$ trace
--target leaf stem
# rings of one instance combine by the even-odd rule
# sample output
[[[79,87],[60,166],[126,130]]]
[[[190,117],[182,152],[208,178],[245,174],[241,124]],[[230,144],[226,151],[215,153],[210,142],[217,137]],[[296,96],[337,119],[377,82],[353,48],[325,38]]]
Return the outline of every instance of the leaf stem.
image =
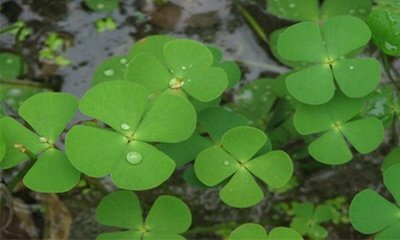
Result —
[[[389,60],[387,55],[385,53],[381,52],[381,57],[383,61],[383,66],[386,73],[388,77],[391,82],[396,88],[396,89],[400,91],[400,84],[397,82],[396,81],[391,73],[391,64]]]
[[[32,158],[30,156],[30,158],[27,163],[23,166],[23,168],[19,170],[17,175],[13,177],[13,179],[9,182],[8,187],[9,188],[11,192],[13,192],[15,191],[18,184],[23,178],[29,170],[33,165],[35,162],[37,158],[36,157]]]

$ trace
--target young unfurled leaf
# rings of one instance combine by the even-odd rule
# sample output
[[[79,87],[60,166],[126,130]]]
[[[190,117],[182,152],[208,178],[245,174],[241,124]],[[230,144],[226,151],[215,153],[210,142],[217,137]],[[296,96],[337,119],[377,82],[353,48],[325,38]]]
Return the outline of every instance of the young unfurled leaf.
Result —
[[[143,212],[138,198],[133,192],[123,191],[118,191],[110,194],[103,198],[96,210],[96,218],[99,223],[108,226],[120,228],[125,230],[121,232],[104,233],[98,236],[97,239],[135,239],[139,240],[154,239],[185,239],[180,235],[187,231],[191,224],[191,215],[190,210],[184,202],[178,198],[166,195],[158,197],[151,208],[147,216],[143,219]]]
[[[175,162],[148,142],[176,143],[188,139],[195,130],[196,116],[194,108],[186,98],[168,93],[160,95],[154,99],[150,98],[148,91],[140,85],[126,81],[111,81],[97,85],[87,92],[80,102],[80,110],[85,114],[95,118],[110,126],[113,129],[107,129],[88,126],[76,126],[68,133],[66,141],[66,151],[73,165],[79,170],[92,177],[101,177],[111,174],[113,182],[120,188],[134,190],[143,190],[156,187],[169,178],[175,167]]]
[[[227,183],[220,192],[220,198],[227,204],[233,207],[242,208],[249,207],[258,204],[263,198],[263,193],[252,175],[257,177],[270,186],[275,187],[281,187],[289,181],[293,171],[293,166],[290,158],[284,151],[273,151],[257,156],[256,153],[268,142],[265,134],[261,131],[255,128],[243,126],[234,128],[226,132],[222,138],[221,145],[217,145],[204,150],[197,157],[195,163],[195,172],[200,181],[209,186],[215,186],[227,179]]]
[[[129,64],[125,76],[126,80],[138,83],[144,86],[149,90],[157,93],[162,92],[168,89],[184,91],[189,95],[203,102],[209,102],[219,97],[228,85],[227,75],[223,69],[218,67],[212,66],[213,62],[213,56],[208,48],[204,45],[195,41],[183,39],[179,39],[166,42],[163,47],[162,57],[160,53],[155,55],[145,51],[141,54],[135,56]]]
[[[5,157],[1,162],[1,168],[10,168],[29,158],[23,151],[28,151],[35,155],[38,155],[37,159],[22,180],[26,186],[35,191],[42,192],[64,192],[73,188],[78,182],[80,178],[80,173],[71,164],[64,153],[57,149],[55,144],[60,135],[74,115],[78,107],[78,102],[76,98],[68,94],[47,92],[35,95],[24,102],[19,109],[19,115],[34,129],[36,133],[32,132],[13,119],[8,117],[4,118],[0,120],[0,125],[3,130],[3,136],[7,149]]]
[[[375,239],[397,239],[400,235],[400,210],[399,206],[400,202],[400,190],[399,186],[400,176],[400,165],[397,164],[390,167],[383,172],[384,185],[385,185],[394,198],[397,204],[391,203],[372,189],[366,189],[356,195],[353,199],[351,203],[349,212],[350,216],[350,220],[354,228],[358,231],[365,234],[376,234]]]
[[[294,230],[290,228],[284,227],[277,227],[273,229],[267,234],[267,233],[263,226],[253,223],[247,223],[241,225],[231,232],[230,237],[229,235],[229,240],[286,240],[303,240],[302,236]]]
[[[320,162],[333,165],[346,163],[352,159],[352,154],[345,139],[352,144],[357,151],[363,154],[369,153],[377,148],[383,140],[384,129],[382,123],[376,118],[370,117],[359,119],[354,119],[356,115],[361,112],[364,102],[360,99],[354,99],[348,98],[338,92],[335,97],[329,102],[325,104],[316,106],[303,104],[299,106],[294,116],[294,125],[297,131],[303,135],[307,135],[320,133],[322,135],[312,142],[308,148],[309,152],[313,158]]]
[[[298,70],[287,76],[286,81],[286,85],[289,92],[294,98],[304,103],[315,105],[323,104],[332,99],[336,90],[335,83],[346,96],[353,98],[359,98],[365,96],[374,90],[380,79],[380,65],[378,61],[372,58],[356,59],[345,59],[345,57],[353,51],[362,47],[370,40],[371,33],[367,25],[359,19],[349,16],[338,16],[327,20],[322,26],[312,22],[304,22],[296,24],[286,29],[280,36],[278,42],[278,52],[280,56],[289,61],[310,63],[314,65]],[[351,34],[357,30],[357,35]]]

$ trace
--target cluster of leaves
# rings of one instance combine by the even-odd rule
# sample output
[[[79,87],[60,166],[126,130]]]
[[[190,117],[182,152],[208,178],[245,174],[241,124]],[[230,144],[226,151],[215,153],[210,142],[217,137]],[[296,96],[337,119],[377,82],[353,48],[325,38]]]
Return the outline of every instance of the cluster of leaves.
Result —
[[[112,17],[108,16],[108,17],[101,19],[97,20],[95,23],[95,24],[97,31],[101,33],[105,31],[111,31],[116,29],[117,28],[117,24],[116,23]]]
[[[65,43],[64,39],[57,34],[56,32],[51,32],[46,38],[44,42],[44,47],[40,50],[39,54],[39,58],[41,61],[50,62],[59,66],[65,66],[70,64],[70,60],[64,56],[62,56],[60,50],[61,52],[62,47],[64,47]]]
[[[251,223],[247,223],[241,225],[232,231],[228,239],[231,240],[250,240],[248,239],[257,240],[283,240],[287,239],[296,240],[302,240],[303,238],[299,233],[294,230],[290,228],[284,227],[277,227],[271,230],[268,234],[264,227],[258,224]]]

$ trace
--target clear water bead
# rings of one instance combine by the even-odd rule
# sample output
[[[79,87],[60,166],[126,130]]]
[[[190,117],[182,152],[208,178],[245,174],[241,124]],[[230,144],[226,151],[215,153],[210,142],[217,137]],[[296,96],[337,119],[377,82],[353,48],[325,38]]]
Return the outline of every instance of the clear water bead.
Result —
[[[13,59],[10,58],[6,60],[7,65],[8,64],[12,64],[13,63]]]
[[[125,131],[130,129],[130,126],[128,124],[124,123],[123,122],[120,126],[120,127],[122,130],[126,130]]]
[[[290,9],[291,8],[294,8],[296,6],[294,5],[296,4],[293,3],[289,4]]]
[[[39,142],[44,143],[45,143],[49,140],[45,137],[39,137]]]
[[[104,75],[109,77],[114,75],[114,70],[110,69],[108,69],[104,71]]]
[[[104,8],[104,4],[100,4],[102,3],[98,4],[97,5],[98,10],[99,9],[103,9]]]
[[[184,85],[184,81],[179,80],[181,79],[176,78],[172,78],[169,82],[169,87],[175,89],[180,88]]]
[[[121,60],[120,58],[120,63],[122,64],[126,64],[128,60],[126,58],[122,58]]]
[[[229,161],[225,160],[224,163],[225,166],[228,166],[229,165]]]
[[[143,159],[141,154],[138,152],[135,151],[127,153],[126,158],[126,159],[129,163],[134,165],[138,164],[143,161],[141,160]]]
[[[349,69],[352,70],[356,67],[353,66],[350,66]]]

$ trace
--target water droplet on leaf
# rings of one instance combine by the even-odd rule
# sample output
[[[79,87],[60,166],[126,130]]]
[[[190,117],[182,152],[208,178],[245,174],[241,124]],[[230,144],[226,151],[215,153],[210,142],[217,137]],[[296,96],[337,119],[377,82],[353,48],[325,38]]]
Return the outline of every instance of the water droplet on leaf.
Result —
[[[294,5],[296,4],[293,3],[289,4],[290,9],[291,8],[294,8],[296,6]]]
[[[104,71],[104,75],[110,77],[114,75],[114,70],[110,69],[106,69],[108,70]]]
[[[182,66],[181,68],[182,70],[186,70],[186,66]]]
[[[39,140],[39,142],[44,143],[48,142],[48,139],[45,137],[40,137]]]
[[[352,70],[356,67],[353,66],[350,66],[349,69]]]
[[[120,126],[120,127],[122,130],[126,130],[125,131],[130,129],[130,126],[128,124],[124,123],[123,122]]]
[[[8,64],[12,64],[13,63],[13,59],[10,58],[6,60],[7,65]]]
[[[120,63],[122,64],[126,64],[128,60],[126,58],[122,58],[121,60],[120,58]]]
[[[184,85],[184,81],[181,80],[175,77],[173,78],[169,81],[169,87],[175,89],[180,88]]]
[[[104,8],[104,4],[100,4],[102,3],[98,4],[97,5],[98,10],[99,9],[103,9]]]
[[[134,165],[138,164],[143,161],[141,160],[143,159],[141,154],[138,152],[135,151],[127,153],[126,158],[126,159],[129,163]]]
[[[225,166],[228,166],[229,165],[229,161],[225,160],[224,163]]]

